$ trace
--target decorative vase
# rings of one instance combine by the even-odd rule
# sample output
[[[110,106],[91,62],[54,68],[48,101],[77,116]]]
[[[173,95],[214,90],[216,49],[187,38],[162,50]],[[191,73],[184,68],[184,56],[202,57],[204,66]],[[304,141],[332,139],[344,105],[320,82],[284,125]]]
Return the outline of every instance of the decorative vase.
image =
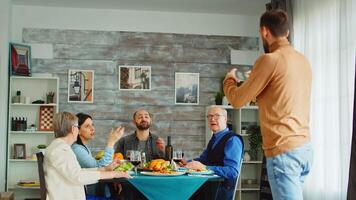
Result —
[[[225,95],[222,100],[222,105],[226,105],[226,107],[229,103]]]
[[[42,152],[43,156],[45,154],[45,150],[47,149],[43,148],[40,148],[42,149],[38,149],[38,152]]]
[[[247,151],[245,152],[243,157],[244,161],[250,161],[251,159],[251,158]]]
[[[54,102],[54,97],[52,96],[47,96],[46,99],[47,104],[55,103]]]

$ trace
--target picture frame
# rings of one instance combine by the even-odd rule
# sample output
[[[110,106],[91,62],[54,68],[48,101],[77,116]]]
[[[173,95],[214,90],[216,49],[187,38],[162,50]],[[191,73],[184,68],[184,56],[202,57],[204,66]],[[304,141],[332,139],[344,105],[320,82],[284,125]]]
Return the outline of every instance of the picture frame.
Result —
[[[176,72],[175,75],[175,104],[188,105],[199,105],[199,73],[184,73]]]
[[[119,71],[118,76],[118,80],[119,90],[143,91],[150,91],[151,89],[151,66],[128,66],[124,65],[126,66],[119,66],[118,71]]]
[[[83,103],[93,103],[94,97],[94,70],[77,70],[69,69],[68,74],[68,102]]]
[[[22,143],[23,144],[14,144],[14,159],[26,159],[26,144]]]
[[[10,75],[29,76],[31,76],[31,58],[32,60],[31,53],[31,46],[23,44],[11,43],[9,43],[9,61]]]

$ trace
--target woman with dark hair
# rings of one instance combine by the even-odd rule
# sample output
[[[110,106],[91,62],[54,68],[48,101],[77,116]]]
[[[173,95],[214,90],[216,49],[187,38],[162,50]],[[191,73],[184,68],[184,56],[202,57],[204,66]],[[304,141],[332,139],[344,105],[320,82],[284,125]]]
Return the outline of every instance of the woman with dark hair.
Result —
[[[55,139],[51,143],[46,149],[44,160],[44,168],[47,193],[47,199],[55,200],[72,199],[85,200],[84,185],[96,183],[101,179],[108,179],[124,177],[129,177],[128,173],[112,171],[115,166],[115,162],[105,167],[95,168],[81,168],[73,152],[70,147],[77,139],[77,136],[79,132],[78,127],[78,119],[74,114],[67,112],[61,112],[54,115],[54,119],[53,123]]]
[[[114,147],[115,143],[119,140],[124,133],[124,127],[119,126],[116,130],[112,129],[109,135],[106,148],[105,149],[103,157],[99,160],[97,160],[93,157],[91,152],[87,145],[89,141],[95,138],[95,130],[92,118],[89,114],[79,113],[76,115],[78,118],[78,123],[79,133],[77,137],[77,141],[72,145],[72,149],[75,154],[80,165],[83,168],[103,167],[108,165],[112,163],[112,159],[114,152]],[[87,185],[87,194],[92,195],[100,195],[99,189],[97,185]],[[106,191],[105,194],[109,194]]]

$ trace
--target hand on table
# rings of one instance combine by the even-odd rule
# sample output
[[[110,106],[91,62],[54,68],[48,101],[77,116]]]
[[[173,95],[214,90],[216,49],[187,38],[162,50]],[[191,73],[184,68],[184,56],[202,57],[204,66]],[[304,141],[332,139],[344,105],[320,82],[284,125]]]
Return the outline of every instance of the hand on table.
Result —
[[[120,160],[116,159],[114,159],[113,162],[106,166],[98,169],[101,171],[113,171],[113,169],[115,169],[119,164],[120,166]]]
[[[185,166],[187,163],[187,161],[183,159],[184,160],[182,160],[177,164],[181,167],[185,167]]]
[[[116,171],[112,171],[115,172],[114,177],[115,178],[132,178],[129,174],[128,172]]]
[[[190,161],[192,162],[188,162],[185,166],[186,168],[191,169],[197,170],[200,169],[206,168],[206,166],[200,162],[198,161]]]

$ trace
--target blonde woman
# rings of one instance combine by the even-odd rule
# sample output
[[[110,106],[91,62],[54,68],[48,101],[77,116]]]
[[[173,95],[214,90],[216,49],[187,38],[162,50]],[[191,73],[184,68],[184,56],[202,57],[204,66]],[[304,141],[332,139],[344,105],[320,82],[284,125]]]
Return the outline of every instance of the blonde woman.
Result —
[[[128,178],[128,173],[112,171],[115,164],[114,163],[102,168],[81,168],[70,146],[76,141],[79,132],[78,127],[78,119],[74,114],[67,112],[61,112],[56,114],[55,114],[53,123],[55,138],[47,148],[45,153],[44,162],[44,167],[47,192],[47,199],[52,200],[56,199],[60,200],[64,199],[81,200],[85,199],[84,185],[96,183],[101,179],[107,179],[124,177]]]

